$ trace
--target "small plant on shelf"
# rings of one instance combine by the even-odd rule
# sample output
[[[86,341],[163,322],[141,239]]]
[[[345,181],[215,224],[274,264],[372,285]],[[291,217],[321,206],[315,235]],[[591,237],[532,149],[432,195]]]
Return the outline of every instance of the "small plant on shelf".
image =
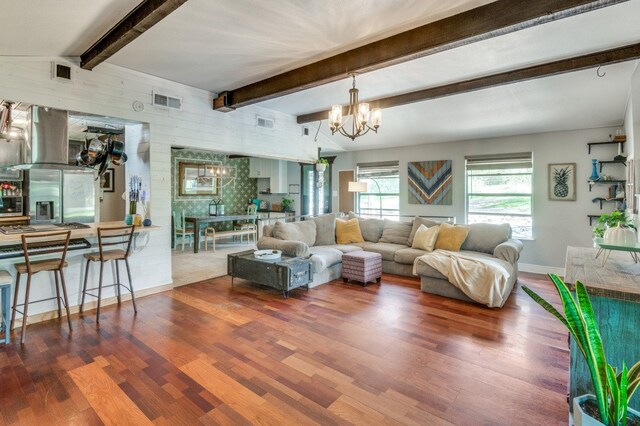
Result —
[[[600,215],[596,226],[593,230],[594,236],[602,238],[604,235],[605,231],[609,228],[617,227],[619,225],[623,228],[631,228],[635,230],[636,228],[631,218],[628,217],[625,212],[616,211],[614,212]]]
[[[281,203],[281,208],[283,212],[287,212],[291,211],[292,205],[293,207],[294,200],[286,197],[283,197]]]

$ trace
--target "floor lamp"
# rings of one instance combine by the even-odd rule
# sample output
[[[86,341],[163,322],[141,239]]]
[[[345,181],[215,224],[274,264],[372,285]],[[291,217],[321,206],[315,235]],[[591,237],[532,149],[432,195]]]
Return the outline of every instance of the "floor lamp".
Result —
[[[368,191],[368,187],[367,182],[363,182],[357,181],[359,182],[348,182],[348,192],[360,193]],[[378,190],[379,200],[379,215],[382,219],[382,196],[380,186],[374,179],[369,179],[376,184]],[[358,215],[359,213],[359,201],[358,204]]]

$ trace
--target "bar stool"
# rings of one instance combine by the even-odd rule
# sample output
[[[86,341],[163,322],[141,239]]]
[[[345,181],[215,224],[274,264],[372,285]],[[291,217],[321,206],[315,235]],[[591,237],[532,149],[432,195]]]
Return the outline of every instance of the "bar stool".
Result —
[[[2,313],[2,317],[0,319],[0,329],[4,334],[4,344],[10,344],[10,328],[9,328],[11,312],[10,297],[12,278],[8,271],[4,270],[0,270],[0,309]]]
[[[21,235],[25,263],[15,264],[16,273],[16,286],[10,328],[13,329],[15,320],[16,312],[23,313],[20,344],[24,344],[28,313],[28,304],[57,299],[58,317],[62,317],[61,302],[64,303],[70,332],[72,331],[68,299],[63,270],[68,265],[65,259],[70,237],[70,231],[57,231],[59,232],[25,234]],[[47,271],[53,272],[56,286],[56,296],[35,301],[29,301],[32,275]],[[24,303],[18,304],[18,297],[21,274],[27,273],[27,279]],[[37,255],[61,253],[61,257],[57,259],[51,259],[32,261],[29,252]],[[24,306],[24,312],[18,310],[17,306]],[[62,290],[62,299],[60,293],[60,286]]]
[[[100,319],[100,311],[102,291],[104,287],[116,287],[118,304],[121,305],[121,295],[120,288],[121,286],[130,291],[135,314],[137,311],[128,258],[130,254],[131,244],[135,226],[123,226],[121,227],[98,228],[98,234],[99,252],[95,253],[90,253],[83,255],[87,260],[82,294],[82,298],[79,311],[83,313],[85,295],[89,295],[97,298],[97,307],[96,322],[99,323]],[[100,273],[99,284],[97,288],[91,288],[87,289],[87,285],[89,270],[89,266],[91,262],[100,262]],[[114,262],[117,282],[103,287],[103,277],[104,264],[112,259]],[[118,261],[123,260],[126,267],[129,283],[128,287],[120,281],[120,277]],[[104,247],[122,245],[126,246],[126,250],[116,249],[104,250]],[[88,291],[99,290],[97,295],[88,292]]]

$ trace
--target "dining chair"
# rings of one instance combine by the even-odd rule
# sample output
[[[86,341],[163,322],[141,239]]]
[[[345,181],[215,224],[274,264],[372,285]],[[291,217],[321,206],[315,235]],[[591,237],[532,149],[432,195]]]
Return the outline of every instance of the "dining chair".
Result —
[[[190,247],[193,247],[194,229],[192,228],[190,229],[186,227],[185,217],[183,209],[181,212],[172,211],[174,230],[174,250],[177,246],[177,237],[181,237],[182,241],[182,250],[184,253],[185,243],[185,239],[189,238],[190,242]]]
[[[254,243],[256,243],[257,227],[256,218],[238,222],[234,227],[234,230],[253,230],[255,231],[253,235],[254,237]],[[253,215],[257,214],[257,205],[251,203],[247,208],[246,215]],[[249,236],[246,237],[249,243]],[[241,244],[243,237],[241,234]]]

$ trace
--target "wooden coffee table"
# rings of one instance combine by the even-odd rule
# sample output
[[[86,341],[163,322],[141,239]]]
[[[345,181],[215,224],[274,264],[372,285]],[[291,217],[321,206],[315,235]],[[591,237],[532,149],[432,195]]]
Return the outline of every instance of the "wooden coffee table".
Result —
[[[228,254],[228,273],[232,278],[232,286],[236,277],[274,288],[282,292],[284,298],[288,297],[290,291],[296,288],[304,287],[308,290],[312,277],[312,265],[310,260],[304,258],[284,256],[276,260],[268,260],[258,259],[254,257],[254,249],[236,253]]]

